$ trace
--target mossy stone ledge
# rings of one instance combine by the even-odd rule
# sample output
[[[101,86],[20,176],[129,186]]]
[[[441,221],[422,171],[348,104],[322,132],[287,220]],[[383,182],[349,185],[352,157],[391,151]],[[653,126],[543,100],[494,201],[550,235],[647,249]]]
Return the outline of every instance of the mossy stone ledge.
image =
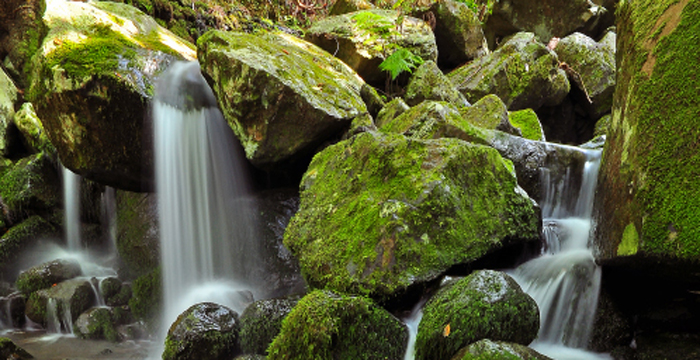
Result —
[[[395,296],[413,285],[432,280],[453,265],[468,263],[506,246],[539,240],[539,214],[530,198],[518,187],[512,164],[490,148],[455,139],[417,140],[394,134],[364,133],[327,148],[315,156],[302,180],[300,209],[292,219],[285,233],[285,243],[299,259],[303,273],[310,286],[348,293],[368,295],[380,300]]]
[[[474,343],[460,350],[451,360],[553,360],[522,344],[494,341],[488,339],[484,339]]]

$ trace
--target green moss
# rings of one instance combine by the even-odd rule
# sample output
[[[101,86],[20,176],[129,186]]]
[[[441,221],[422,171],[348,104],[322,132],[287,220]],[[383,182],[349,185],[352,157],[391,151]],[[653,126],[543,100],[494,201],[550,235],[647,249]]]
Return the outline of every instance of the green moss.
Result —
[[[283,320],[297,303],[299,299],[270,299],[257,301],[246,308],[240,318],[241,329],[240,336],[240,340],[241,350],[245,353],[252,353],[266,355],[269,345],[279,333],[281,329]]]
[[[162,308],[162,276],[160,266],[150,273],[140,277],[133,282],[133,296],[129,301],[129,306],[136,318],[144,321],[149,328],[153,329],[157,328]]]
[[[636,227],[634,224],[631,223],[626,226],[622,236],[622,240],[619,245],[617,251],[617,256],[627,256],[636,254],[638,250],[639,242],[639,236],[637,232]]]
[[[521,130],[523,138],[534,140],[544,140],[543,131],[537,114],[531,109],[518,110],[520,111],[509,112],[509,120],[513,126]]]
[[[41,239],[58,235],[58,230],[52,225],[38,215],[34,215],[7,230],[0,238],[0,266],[11,265],[23,254],[23,250],[30,248]],[[51,286],[38,280],[35,282],[30,281],[24,284],[18,284],[19,289],[24,291],[34,289],[38,286],[46,287]]]
[[[329,292],[316,290],[305,296],[299,302],[283,321],[281,331],[270,346],[268,360],[282,359],[317,360],[336,359],[398,359],[402,357],[408,336],[407,330],[400,321],[368,299],[360,297],[340,296]]]
[[[134,278],[148,274],[155,270],[160,264],[158,255],[159,251],[158,233],[155,229],[156,225],[154,217],[153,208],[155,204],[150,195],[121,191],[117,191],[117,198],[117,250],[120,257],[126,266],[126,270],[130,278]]]
[[[114,319],[111,310],[107,308],[93,308],[88,313],[89,319],[87,327],[87,332],[78,334],[83,338],[90,339],[105,339],[109,341],[115,342],[119,340],[119,335],[114,324]],[[77,332],[80,330],[76,328],[75,331]]]

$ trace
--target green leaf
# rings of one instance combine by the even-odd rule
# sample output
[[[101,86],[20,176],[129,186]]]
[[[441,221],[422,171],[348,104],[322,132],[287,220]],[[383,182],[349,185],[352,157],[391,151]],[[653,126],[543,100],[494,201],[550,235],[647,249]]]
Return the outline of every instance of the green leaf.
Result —
[[[410,73],[418,66],[422,64],[425,60],[414,54],[409,50],[405,48],[399,48],[382,62],[379,66],[380,70],[389,72],[394,81],[402,72],[406,71]]]

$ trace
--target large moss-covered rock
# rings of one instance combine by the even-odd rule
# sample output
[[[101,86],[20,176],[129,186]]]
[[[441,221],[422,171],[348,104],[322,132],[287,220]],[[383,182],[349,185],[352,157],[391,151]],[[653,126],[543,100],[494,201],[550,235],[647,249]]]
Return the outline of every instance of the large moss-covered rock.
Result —
[[[268,360],[282,359],[399,359],[403,356],[408,340],[408,330],[404,324],[388,312],[364,297],[342,296],[326,291],[318,290],[304,296],[284,320],[281,331],[270,346]]]
[[[523,137],[530,140],[545,141],[545,137],[542,125],[536,113],[531,109],[524,109],[507,113],[510,123],[521,131]]]
[[[40,46],[46,31],[41,19],[47,4],[45,0],[8,0],[0,3],[0,58],[3,62],[3,68],[8,70],[21,87],[26,87],[26,76],[29,60]]]
[[[117,250],[121,260],[125,266],[125,274],[132,279],[149,273],[160,265],[160,244],[156,195],[147,193],[136,193],[124,191],[116,191],[116,205],[117,215],[116,219],[117,231],[116,240]]]
[[[518,33],[511,38],[490,55],[479,58],[451,72],[447,76],[458,90],[462,92],[471,103],[475,102],[487,94],[495,94],[504,101],[510,110],[529,108],[536,110],[544,105],[551,106],[558,104],[565,98],[569,91],[570,85],[564,70],[559,68],[559,60],[556,54],[537,41],[533,33]]]
[[[398,98],[398,97],[393,99],[384,106],[378,114],[375,119],[375,123],[378,128],[381,128],[385,124],[386,124],[406,111],[410,108],[405,102],[402,98]]]
[[[524,345],[491,340],[487,339],[483,339],[464,348],[455,355],[451,360],[513,360],[517,359],[522,360],[551,360],[551,359]]]
[[[240,353],[238,342],[240,327],[238,316],[236,312],[224,306],[211,303],[202,303],[193,305],[180,315],[170,328],[165,341],[165,349],[162,356],[163,360],[193,360],[206,359],[219,360],[230,359]]]
[[[451,69],[461,65],[471,60],[489,54],[488,47],[479,16],[465,2],[452,0],[435,1],[430,8],[430,13],[434,14],[435,22],[434,31],[438,48],[438,63],[441,67]]]
[[[20,160],[4,173],[0,179],[0,202],[2,206],[2,215],[7,226],[11,226],[35,214],[41,214],[52,210],[60,204],[61,187],[55,165],[48,154],[40,153],[26,157]]]
[[[50,287],[58,283],[82,275],[82,270],[80,264],[75,260],[68,260],[58,259],[35,266],[25,271],[21,272],[16,282],[17,289],[27,294],[42,289]]]
[[[75,334],[83,338],[90,339],[105,339],[109,341],[115,341],[119,340],[119,335],[116,329],[116,324],[114,320],[113,312],[111,308],[99,307],[94,307],[80,314],[75,323]]]
[[[365,10],[336,16],[332,16],[314,23],[305,33],[305,38],[340,59],[351,67],[367,82],[373,84],[383,84],[387,76],[378,66],[399,47],[407,49],[415,55],[425,60],[437,61],[438,53],[434,35],[429,25],[421,19],[400,15],[398,11],[384,10]]]
[[[602,115],[610,111],[612,106],[613,94],[615,87],[615,58],[616,32],[610,31],[598,42],[587,36],[578,32],[561,39],[555,49],[561,61],[567,64],[567,73],[571,82],[580,91],[572,93],[577,96],[577,102],[587,110],[591,118],[597,119]]]
[[[5,338],[0,338],[0,358],[19,360],[33,359],[34,357],[25,350],[13,343],[11,339]]]
[[[195,55],[193,47],[158,25],[154,20],[129,5],[107,2],[82,2],[47,0],[47,8],[42,21],[50,28],[40,50],[33,59],[31,85],[27,94],[29,100],[33,102],[50,139],[56,148],[63,164],[74,172],[101,183],[125,189],[140,190],[151,186],[152,146],[144,134],[147,128],[144,124],[155,79],[170,62],[177,59],[193,59]]]
[[[245,353],[254,354],[267,355],[267,349],[274,339],[281,331],[283,319],[290,313],[299,300],[298,298],[289,298],[267,299],[254,302],[245,309],[240,318],[240,340],[241,350]]]
[[[526,345],[536,338],[540,324],[538,307],[534,300],[522,290],[515,280],[505,273],[489,270],[479,270],[465,278],[451,282],[439,290],[425,305],[422,318],[419,324],[416,345],[416,359],[435,360],[450,359],[462,348],[481,339],[498,340]]]
[[[349,67],[314,45],[284,33],[272,33],[252,34],[233,32],[210,31],[198,40],[198,53],[203,72],[213,89],[223,114],[244,148],[247,158],[258,167],[268,169],[295,156],[312,150],[329,137],[336,135],[349,126],[353,119],[367,111],[359,92],[364,83]]]
[[[57,320],[74,322],[79,315],[94,305],[96,300],[94,292],[92,287],[88,280],[78,278],[64,281],[59,283],[49,288],[36,291],[31,294],[28,299],[26,305],[26,316],[36,323],[46,326],[47,322],[47,313],[50,299],[55,303]],[[63,324],[67,329],[70,324]]]
[[[444,101],[451,103],[458,107],[466,107],[470,105],[464,96],[459,92],[455,88],[433,61],[426,61],[416,69],[409,82],[406,88],[406,92],[404,96],[407,104],[411,106],[415,106],[425,100]]]
[[[522,135],[521,131],[513,126],[510,122],[506,106],[498,96],[491,94],[482,98],[471,107],[459,109],[461,116],[474,125],[487,129],[494,130],[499,130],[513,135],[520,136]]]
[[[511,164],[492,149],[455,139],[409,140],[404,135],[365,133],[329,147],[315,156],[301,183],[301,206],[285,232],[285,243],[299,258],[304,276],[311,286],[367,295],[382,299],[395,295],[413,284],[431,280],[453,265],[470,262],[510,244],[538,239],[539,218],[531,199],[519,189]]]
[[[697,213],[700,206],[700,146],[697,119],[700,103],[695,91],[700,85],[700,78],[695,61],[700,55],[700,48],[697,44],[697,35],[700,31],[700,3],[693,1],[646,1],[621,2],[618,11],[618,86],[615,91],[612,117],[601,165],[596,202],[597,222],[595,242],[600,251],[598,256],[606,265],[610,260],[631,261],[642,267],[646,260],[677,271],[677,275],[686,278],[694,272],[681,266],[678,262],[690,264],[696,270],[700,264],[700,218]]]
[[[46,132],[31,103],[27,102],[22,105],[20,109],[16,112],[13,120],[16,127],[22,135],[22,141],[24,146],[29,150],[33,152],[41,152],[43,151],[50,154],[55,154],[56,151],[54,147],[51,143]]]
[[[20,223],[13,226],[0,237],[0,268],[7,277],[12,278],[18,274],[18,260],[25,255],[44,239],[57,238],[61,233],[61,229],[50,223],[43,218],[37,215],[33,215]]]
[[[154,330],[160,325],[159,322],[162,311],[163,297],[161,268],[158,267],[149,273],[142,275],[133,282],[133,296],[128,302],[134,316],[145,323],[148,328]]]

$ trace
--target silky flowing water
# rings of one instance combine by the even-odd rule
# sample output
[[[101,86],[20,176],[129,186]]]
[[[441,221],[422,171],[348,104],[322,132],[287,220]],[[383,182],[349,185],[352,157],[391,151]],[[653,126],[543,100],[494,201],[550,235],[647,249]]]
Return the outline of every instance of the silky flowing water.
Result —
[[[64,220],[64,231],[68,249],[72,251],[77,251],[81,249],[80,218],[80,176],[74,173],[66,167],[63,167],[62,175],[63,175],[63,191],[65,215]]]

